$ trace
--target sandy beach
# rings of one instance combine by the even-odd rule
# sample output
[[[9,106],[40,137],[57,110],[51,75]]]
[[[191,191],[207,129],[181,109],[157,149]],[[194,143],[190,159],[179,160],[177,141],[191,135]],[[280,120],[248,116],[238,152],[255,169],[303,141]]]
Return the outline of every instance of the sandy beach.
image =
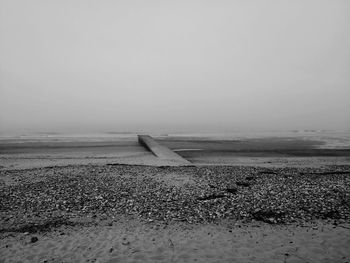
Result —
[[[162,223],[149,223],[131,219],[122,219],[107,223],[102,223],[96,226],[74,227],[61,226],[45,233],[23,233],[9,234],[1,239],[1,250],[2,262],[147,262],[348,262],[349,258],[348,248],[350,244],[349,237],[349,224],[334,225],[324,222],[300,225],[281,225],[273,226],[256,222],[248,224],[239,222],[234,224],[225,223],[192,225],[176,223],[166,225]]]
[[[0,0],[0,263],[109,263],[126,262],[215,263],[350,263],[350,1],[343,0],[279,1],[84,1],[54,1]]]
[[[0,262],[349,262],[350,228],[350,170],[348,149],[328,149],[328,155],[319,147],[320,141],[308,141],[298,138],[250,139],[227,142],[183,139],[158,138],[163,143],[192,162],[192,167],[178,167],[155,157],[131,138],[111,141],[101,140],[67,142],[57,141],[3,141],[0,150],[1,165],[0,176]],[[303,150],[317,153],[300,155]]]

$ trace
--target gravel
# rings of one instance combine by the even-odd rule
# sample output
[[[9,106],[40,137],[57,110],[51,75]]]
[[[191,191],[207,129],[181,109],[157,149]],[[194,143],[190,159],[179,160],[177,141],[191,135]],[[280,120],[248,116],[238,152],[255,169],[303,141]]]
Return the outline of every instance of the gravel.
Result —
[[[350,222],[350,166],[330,166],[323,168],[285,168],[267,169],[255,167],[213,166],[189,167],[161,167],[118,165],[107,165],[103,166],[75,166],[53,167],[23,170],[0,170],[0,232],[30,232],[45,231],[63,224],[72,225],[114,219],[126,215],[135,216],[150,222],[159,221],[166,223],[174,221],[182,221],[190,223],[216,222],[222,219],[251,221],[256,220],[272,224],[283,224],[297,222],[305,222],[321,219],[329,219],[344,222]]]

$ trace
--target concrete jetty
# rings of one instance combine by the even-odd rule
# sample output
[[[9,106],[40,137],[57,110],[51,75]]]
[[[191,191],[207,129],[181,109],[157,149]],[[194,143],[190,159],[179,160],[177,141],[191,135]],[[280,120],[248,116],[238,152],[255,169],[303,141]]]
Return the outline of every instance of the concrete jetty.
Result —
[[[177,165],[192,166],[193,164],[179,155],[168,148],[167,147],[160,144],[154,140],[151,136],[147,135],[138,135],[138,140],[140,144],[150,151],[156,156],[161,159],[169,162],[174,165]]]

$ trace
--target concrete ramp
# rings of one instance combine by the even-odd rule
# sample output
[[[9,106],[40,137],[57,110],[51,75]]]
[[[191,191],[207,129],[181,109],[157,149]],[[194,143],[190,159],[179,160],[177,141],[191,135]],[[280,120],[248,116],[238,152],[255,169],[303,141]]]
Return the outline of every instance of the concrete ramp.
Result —
[[[192,166],[193,164],[176,153],[172,151],[168,148],[160,144],[154,140],[151,136],[147,135],[138,135],[138,140],[140,144],[150,151],[156,156],[161,159],[169,162],[174,165],[179,165]]]

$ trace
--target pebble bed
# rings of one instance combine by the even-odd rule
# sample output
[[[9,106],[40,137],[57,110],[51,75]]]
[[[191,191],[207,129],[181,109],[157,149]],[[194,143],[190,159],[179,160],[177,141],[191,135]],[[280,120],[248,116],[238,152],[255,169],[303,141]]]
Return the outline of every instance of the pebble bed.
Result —
[[[0,233],[9,232],[29,232],[44,231],[60,225],[74,225],[77,219],[88,218],[94,221],[116,219],[120,216],[130,215],[150,222],[157,221],[165,222],[182,221],[189,223],[217,222],[223,219],[231,220],[260,221],[271,224],[284,224],[298,222],[308,222],[321,219],[350,223],[350,166],[339,166],[319,168],[278,168],[270,169],[254,167],[216,166],[186,167],[154,167],[111,164],[102,166],[76,166],[52,167],[22,170],[0,170]]]

